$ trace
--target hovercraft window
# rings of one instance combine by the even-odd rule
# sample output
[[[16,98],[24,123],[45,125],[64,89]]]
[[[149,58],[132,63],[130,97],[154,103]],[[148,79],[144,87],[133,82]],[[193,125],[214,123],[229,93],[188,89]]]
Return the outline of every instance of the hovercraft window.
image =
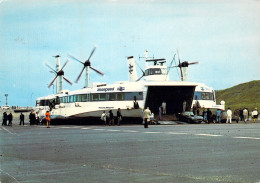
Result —
[[[86,102],[87,100],[87,95],[82,95],[82,102]]]
[[[99,99],[98,94],[92,94],[92,101],[98,101]]]
[[[118,101],[125,100],[125,94],[123,93],[117,93],[117,99]]]
[[[115,93],[111,93],[107,94],[108,96],[108,100],[110,101],[114,101],[115,99]]]
[[[99,94],[99,100],[101,101],[105,101],[106,99],[106,94],[104,92],[103,94]]]

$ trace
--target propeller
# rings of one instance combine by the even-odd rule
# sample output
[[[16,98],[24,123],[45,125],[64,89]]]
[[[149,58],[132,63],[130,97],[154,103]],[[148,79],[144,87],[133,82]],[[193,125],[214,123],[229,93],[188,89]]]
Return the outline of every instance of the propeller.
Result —
[[[76,84],[78,82],[81,77],[82,74],[85,68],[88,67],[95,71],[97,73],[103,76],[104,74],[98,70],[92,67],[91,64],[90,59],[94,53],[96,49],[96,47],[94,47],[88,59],[84,62],[83,62],[80,60],[71,55],[68,55],[70,58],[84,65],[83,68],[80,73],[76,80]]]
[[[188,67],[190,65],[197,64],[200,62],[190,62],[190,63],[187,61],[185,61],[181,62],[180,59],[179,52],[177,49],[177,52],[179,63],[178,65],[172,66],[169,68],[175,67],[179,67],[181,72],[181,80],[183,81],[184,78],[183,75],[182,67]]]
[[[178,49],[177,48],[177,52],[179,63],[179,65],[181,73],[181,79],[183,82],[183,74],[181,66],[180,58]]]
[[[44,64],[48,67],[48,68],[52,70],[52,72],[56,74],[55,78],[54,78],[48,86],[49,89],[53,84],[57,78],[59,76],[63,76],[63,79],[67,82],[72,85],[72,82],[64,76],[64,72],[63,70],[65,66],[66,66],[69,61],[70,60],[67,60],[62,67],[58,72],[54,69],[47,63]],[[59,57],[59,55],[55,56],[53,57]]]

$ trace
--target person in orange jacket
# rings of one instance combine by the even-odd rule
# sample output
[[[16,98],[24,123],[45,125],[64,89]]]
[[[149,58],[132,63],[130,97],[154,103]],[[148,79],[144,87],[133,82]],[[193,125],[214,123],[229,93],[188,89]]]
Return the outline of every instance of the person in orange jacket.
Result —
[[[50,112],[48,111],[45,113],[46,119],[47,128],[50,128]]]

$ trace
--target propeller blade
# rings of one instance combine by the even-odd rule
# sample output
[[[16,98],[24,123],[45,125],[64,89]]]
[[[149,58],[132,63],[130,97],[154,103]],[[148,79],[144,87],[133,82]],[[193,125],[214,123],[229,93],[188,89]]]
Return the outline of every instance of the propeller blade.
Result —
[[[56,73],[57,73],[55,69],[54,69],[47,63],[44,64],[50,69]]]
[[[181,73],[181,79],[183,82],[183,74],[180,60],[178,49],[177,48],[177,52],[179,63],[179,65]]]
[[[90,67],[90,68],[99,74],[103,76],[104,76],[104,74],[91,66]]]
[[[87,61],[89,61],[95,51],[96,47],[94,47]]]
[[[84,66],[84,62],[81,61],[73,56],[68,54],[68,58],[69,56],[70,58],[83,64]]]
[[[143,75],[138,79],[136,81],[142,80],[140,79],[145,75]]]
[[[85,66],[84,66],[81,72],[77,78],[76,80],[76,84],[78,82],[85,68]]]
[[[189,65],[196,64],[200,63],[198,62],[193,62],[189,63]]]
[[[179,59],[179,66],[181,64],[180,59],[179,52],[177,48],[178,61]]]
[[[63,70],[65,66],[66,66],[69,61],[68,59],[60,70]]]
[[[57,79],[58,75],[56,75],[56,76],[51,82],[48,86],[49,89],[53,84],[56,79]]]
[[[145,73],[143,70],[135,60],[135,62],[136,64],[142,72],[144,77]],[[138,80],[137,79],[137,81],[138,81]]]
[[[63,79],[71,85],[74,84],[64,76],[63,75]]]

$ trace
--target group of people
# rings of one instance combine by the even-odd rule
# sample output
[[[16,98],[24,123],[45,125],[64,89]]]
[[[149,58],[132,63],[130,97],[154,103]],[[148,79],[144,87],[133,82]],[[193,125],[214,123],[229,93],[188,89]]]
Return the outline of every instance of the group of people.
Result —
[[[245,122],[249,120],[250,113],[248,108],[244,108],[239,110],[239,114],[240,120]],[[257,108],[256,108],[252,111],[251,115],[252,114],[253,121],[254,121],[255,123],[258,118],[258,113],[259,115]]]
[[[4,111],[2,118],[2,126],[12,126],[13,116],[11,111],[8,115],[7,115],[6,111],[5,113]],[[36,125],[40,124],[40,122],[38,112],[34,113],[36,112],[31,112],[29,115],[29,119],[30,125],[31,125],[38,124]],[[48,110],[45,115],[46,115],[46,120],[47,126],[49,129],[50,121],[50,114]],[[20,121],[19,125],[24,125],[24,123],[25,117],[23,113],[21,111],[20,117]],[[8,125],[7,123],[8,120]]]
[[[114,115],[112,111],[113,110],[109,110],[108,115],[105,110],[101,115],[101,119],[104,123],[105,127],[107,124],[107,122],[109,126],[114,125],[115,125],[115,121],[114,123],[115,120]],[[117,124],[119,127],[122,120],[122,117],[121,110],[122,109],[118,108],[117,113],[116,120],[117,118]]]
[[[2,118],[2,126],[8,126],[6,125],[11,126],[12,126],[13,116],[11,112],[7,115],[6,111],[5,113],[4,111]],[[8,120],[8,125],[7,123]]]
[[[205,122],[209,123],[213,121],[213,115],[211,110],[209,109],[206,110],[205,108],[202,113],[203,118],[204,122]]]
[[[250,114],[248,108],[243,108],[245,109],[240,109],[239,111],[235,111],[234,114],[235,116],[236,114],[237,118],[235,119],[237,122],[237,124],[239,120],[244,121],[245,123],[250,120],[249,119]],[[231,109],[229,108],[228,107],[226,114],[226,123],[232,123],[232,117],[233,113]],[[219,123],[221,122],[223,113],[222,112],[219,108],[216,112],[216,122]],[[257,108],[255,108],[252,112],[252,118],[255,123],[258,118],[258,113],[259,115]],[[212,114],[208,108],[208,111],[203,111],[203,115],[204,119],[205,122],[205,118],[210,117],[208,116]],[[238,117],[239,116],[239,119]]]
[[[33,124],[39,125],[40,123],[39,115],[38,112],[34,113],[36,112],[31,112],[29,115],[29,119],[30,125],[35,125]],[[21,115],[23,114],[21,112],[20,118],[20,122],[22,117]],[[20,124],[21,126],[21,121]]]

